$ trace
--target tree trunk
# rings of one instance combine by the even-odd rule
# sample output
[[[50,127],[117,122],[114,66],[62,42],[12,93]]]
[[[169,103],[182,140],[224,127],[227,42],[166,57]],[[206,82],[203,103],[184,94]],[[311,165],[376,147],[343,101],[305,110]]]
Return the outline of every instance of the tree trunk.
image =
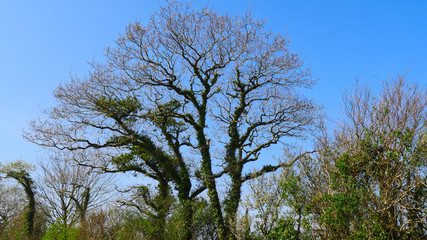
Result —
[[[24,188],[28,200],[28,204],[25,215],[25,231],[27,235],[31,240],[34,235],[34,219],[36,210],[35,209],[35,194],[33,190],[32,184],[32,180],[27,177],[22,177],[24,178],[20,181],[19,181]]]

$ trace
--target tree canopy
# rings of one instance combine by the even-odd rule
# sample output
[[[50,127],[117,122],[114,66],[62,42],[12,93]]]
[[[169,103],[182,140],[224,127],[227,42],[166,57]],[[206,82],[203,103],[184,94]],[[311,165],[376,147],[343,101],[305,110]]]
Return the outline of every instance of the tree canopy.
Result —
[[[259,156],[273,145],[278,144],[286,137],[301,137],[314,126],[319,108],[309,99],[298,93],[298,89],[311,87],[315,82],[299,57],[288,49],[289,41],[286,37],[267,31],[264,21],[255,19],[249,14],[235,18],[220,14],[211,8],[193,9],[189,4],[178,1],[171,1],[154,14],[145,26],[137,22],[130,24],[114,46],[106,50],[106,62],[92,64],[92,71],[86,78],[72,78],[69,83],[61,84],[54,92],[59,105],[46,111],[48,119],[31,122],[31,129],[26,135],[26,139],[39,145],[68,150],[103,149],[114,156],[106,158],[102,170],[119,172],[134,171],[157,181],[159,193],[167,198],[170,186],[176,190],[181,204],[187,205],[203,191],[207,191],[220,238],[229,239],[241,197],[241,189],[243,182],[281,167],[281,163],[262,166]],[[230,179],[229,189],[225,199],[220,199],[216,179],[225,176]],[[262,167],[254,172],[244,171],[244,165],[257,160]],[[188,207],[186,219],[192,219],[192,210]],[[187,238],[191,238],[191,233],[183,233]],[[191,229],[190,223],[185,228]]]

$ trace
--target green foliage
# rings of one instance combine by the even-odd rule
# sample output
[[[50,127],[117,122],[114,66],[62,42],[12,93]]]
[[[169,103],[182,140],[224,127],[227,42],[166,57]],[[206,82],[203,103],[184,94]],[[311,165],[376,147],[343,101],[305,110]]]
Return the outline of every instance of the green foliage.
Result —
[[[22,214],[17,217],[13,219],[12,219],[5,225],[3,229],[1,229],[0,235],[1,239],[16,240],[22,240],[27,239],[27,233],[25,229],[25,216],[26,215]]]
[[[280,186],[282,187],[282,197],[285,201],[286,205],[289,206],[295,211],[299,209],[304,207],[305,203],[304,198],[306,196],[302,185],[301,186],[301,181],[300,176],[297,175],[294,171],[290,171],[290,172],[285,173],[286,175],[284,180],[280,182]]]
[[[78,237],[79,229],[75,227],[70,227],[65,224],[61,223],[58,221],[59,222],[50,225],[46,231],[42,238],[42,240],[75,240],[79,239]]]
[[[13,178],[19,182],[22,183],[24,179],[25,178],[29,179],[30,177],[29,173],[35,169],[35,167],[31,164],[25,162],[21,160],[18,160],[5,164],[0,163],[0,173],[5,174],[5,177],[9,178]]]
[[[125,119],[129,122],[135,121],[136,119],[134,115],[141,109],[141,104],[136,97],[129,96],[124,99],[115,98],[111,98],[104,96],[100,96],[95,102],[96,110],[114,119],[121,121]]]
[[[156,126],[163,130],[170,130],[167,132],[172,132],[177,130],[179,131],[185,129],[185,123],[177,120],[175,116],[179,110],[182,105],[179,100],[171,100],[164,104],[159,104],[156,109],[149,111],[146,115],[149,120]]]
[[[330,181],[327,183],[331,191],[326,193],[322,193],[319,198],[313,199],[315,204],[320,204],[324,207],[320,214],[320,222],[326,231],[327,236],[331,239],[383,239],[384,235],[384,231],[376,219],[376,214],[366,207],[372,200],[373,194],[371,174],[369,166],[376,158],[369,158],[368,152],[350,151],[337,157],[334,163],[335,170],[330,173]],[[369,154],[379,155],[379,147],[375,145],[369,148]],[[361,144],[364,149],[368,149],[368,143],[362,142]]]
[[[172,240],[175,239],[184,239],[189,227],[191,228],[192,235],[195,239],[199,238],[206,239],[216,239],[217,236],[216,229],[214,222],[213,211],[206,200],[202,198],[197,198],[192,201],[181,201],[174,204],[172,212],[168,222],[167,233],[168,239]],[[187,226],[188,223],[187,220],[191,216],[191,226]],[[193,214],[189,214],[189,210],[193,212]]]
[[[353,149],[349,149],[343,154],[334,156],[333,171],[329,172],[330,179],[328,183],[330,192],[320,194],[320,198],[312,200],[323,207],[319,219],[330,239],[392,239],[399,235],[401,239],[413,239],[415,235],[406,236],[408,232],[400,230],[398,226],[392,224],[390,218],[398,218],[383,210],[388,202],[394,203],[387,208],[396,208],[403,206],[410,209],[410,202],[415,203],[420,201],[413,199],[415,193],[411,193],[414,188],[410,185],[419,186],[420,182],[409,182],[411,176],[415,179],[416,174],[420,161],[416,159],[417,155],[416,147],[408,143],[413,137],[410,132],[405,130],[392,133],[391,135],[395,140],[393,148],[383,142],[387,133],[375,134],[366,130],[366,135]],[[411,189],[410,193],[398,189],[399,183],[401,188],[406,187]],[[401,175],[406,176],[403,180],[398,180]],[[399,198],[399,194],[407,198]],[[419,219],[421,215],[412,218]],[[401,212],[402,216],[407,213]],[[418,205],[418,209],[423,208]]]
[[[299,238],[298,232],[295,229],[295,221],[292,217],[289,217],[285,218],[280,218],[277,224],[272,230],[268,236],[267,239],[274,240],[301,240],[305,238]]]
[[[154,226],[150,220],[142,217],[137,213],[132,211],[128,211],[122,215],[122,221],[120,225],[120,229],[116,235],[118,240],[137,239],[155,239],[153,237],[155,232],[158,231],[155,224]]]
[[[150,239],[155,240],[160,239],[169,240],[184,239],[185,231],[190,230],[196,238],[197,236],[203,239],[216,239],[216,229],[214,225],[210,208],[205,199],[199,199],[192,202],[187,202],[191,205],[191,209],[194,213],[192,220],[192,225],[190,229],[186,229],[186,217],[188,217],[188,213],[186,212],[189,208],[187,206],[183,206],[184,203],[175,203],[173,206],[173,211],[168,215],[166,223],[161,226],[155,216],[144,216],[138,211],[131,209],[123,212],[120,216],[120,222],[115,234],[115,239],[121,240],[136,239]],[[159,228],[163,228],[165,235],[159,236]]]

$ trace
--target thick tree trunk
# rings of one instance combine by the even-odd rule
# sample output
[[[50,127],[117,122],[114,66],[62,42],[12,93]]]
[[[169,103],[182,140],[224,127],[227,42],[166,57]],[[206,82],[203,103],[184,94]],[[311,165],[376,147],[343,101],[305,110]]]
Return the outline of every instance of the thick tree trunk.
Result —
[[[33,190],[32,184],[32,180],[27,177],[23,177],[23,179],[19,181],[24,188],[28,200],[28,204],[25,215],[25,231],[27,235],[31,240],[34,235],[34,221],[36,209],[35,208],[35,194]]]
[[[231,188],[229,192],[228,191],[228,196],[225,202],[225,223],[229,229],[231,229],[235,230],[236,228],[236,221],[237,213],[241,197],[242,175],[242,168],[241,166],[237,166],[234,172],[230,174],[231,178]],[[232,234],[229,235],[228,239],[236,239],[236,237]]]
[[[190,240],[193,239],[193,230],[194,232],[193,225],[193,213],[194,215],[193,205],[190,199],[188,199],[180,201],[182,208],[183,214],[182,212],[183,227],[184,228],[180,229],[181,233],[180,239],[186,240]]]
[[[201,170],[203,179],[207,188],[210,204],[212,207],[214,216],[213,217],[218,233],[220,239],[227,239],[230,234],[229,228],[225,225],[220,202],[217,190],[215,179],[213,177],[211,157],[208,144],[202,127],[197,130],[197,137],[199,148],[202,158]],[[205,125],[205,121],[201,121],[200,127]]]
[[[155,221],[156,226],[156,230],[154,233],[154,239],[165,239],[166,235],[167,216],[170,210],[171,205],[170,204],[170,197],[169,186],[167,181],[160,181],[158,186],[159,186],[160,203],[157,204],[159,204]]]

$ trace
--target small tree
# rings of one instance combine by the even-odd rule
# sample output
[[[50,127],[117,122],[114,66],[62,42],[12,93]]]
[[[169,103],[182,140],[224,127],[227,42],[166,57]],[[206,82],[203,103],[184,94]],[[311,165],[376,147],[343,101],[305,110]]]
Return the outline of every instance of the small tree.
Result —
[[[26,207],[25,214],[25,233],[29,239],[35,236],[34,226],[36,210],[35,192],[34,187],[34,183],[29,173],[31,171],[35,168],[31,165],[19,160],[15,161],[5,165],[0,165],[0,178],[11,178],[16,180],[23,188],[28,202]]]
[[[269,235],[271,231],[276,225],[278,220],[284,213],[284,200],[282,197],[283,192],[280,183],[283,179],[283,175],[272,173],[270,176],[264,175],[254,179],[248,182],[249,190],[242,205],[248,210],[252,212],[255,211],[254,227],[258,230],[265,239]]]
[[[249,192],[246,196],[245,200],[242,205],[254,214],[253,224],[258,233],[265,239],[305,239],[309,236],[307,230],[310,230],[306,223],[309,221],[307,217],[308,213],[308,206],[311,200],[306,184],[301,178],[301,174],[297,171],[298,169],[296,163],[295,166],[284,168],[279,172],[261,176],[249,182]],[[308,154],[300,155],[297,160],[304,161],[301,159],[308,159]],[[287,158],[292,158],[290,153]]]
[[[312,212],[317,216],[318,224],[323,225],[324,236],[330,239],[340,239],[348,237],[362,239],[370,238],[381,239],[426,239],[426,191],[427,143],[426,139],[427,127],[427,92],[413,84],[408,84],[403,74],[395,78],[384,82],[383,93],[376,98],[367,90],[357,86],[353,92],[344,96],[344,104],[347,120],[343,122],[335,133],[334,138],[319,142],[319,152],[316,159],[311,164],[317,163],[320,171],[316,173],[310,170],[306,171],[306,179],[311,180],[313,196]]]
[[[11,184],[10,182],[2,181],[0,184],[0,236],[6,233],[13,223],[17,221],[20,215],[23,211],[25,206],[25,194],[19,186],[15,184]]]
[[[81,158],[90,158],[90,156],[84,156],[80,154],[69,154],[57,153],[52,155],[48,161],[40,162],[40,167],[43,173],[38,184],[38,189],[40,196],[46,207],[46,214],[52,224],[59,222],[65,229],[79,222],[84,225],[87,213],[91,209],[98,207],[107,200],[113,190],[111,178],[107,176],[103,176],[87,167],[77,165]]]

